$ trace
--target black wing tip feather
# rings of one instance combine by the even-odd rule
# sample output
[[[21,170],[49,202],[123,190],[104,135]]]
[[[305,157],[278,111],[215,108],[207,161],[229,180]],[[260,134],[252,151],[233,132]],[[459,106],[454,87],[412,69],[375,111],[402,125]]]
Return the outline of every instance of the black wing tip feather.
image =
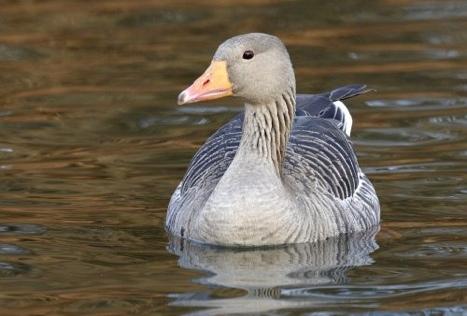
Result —
[[[369,88],[368,88],[366,84],[352,84],[344,86],[338,88],[334,90],[329,93],[329,99],[333,102],[347,99],[356,96],[364,94],[371,92],[375,92],[376,90]]]

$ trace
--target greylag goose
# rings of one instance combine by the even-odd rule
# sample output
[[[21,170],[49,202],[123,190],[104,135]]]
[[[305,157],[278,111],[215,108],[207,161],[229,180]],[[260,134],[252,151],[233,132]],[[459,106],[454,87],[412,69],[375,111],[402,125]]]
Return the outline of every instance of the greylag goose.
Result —
[[[227,246],[258,246],[313,242],[341,234],[367,230],[379,223],[380,211],[378,199],[373,186],[360,168],[349,138],[352,124],[352,117],[342,100],[367,92],[365,85],[349,85],[324,93],[313,95],[296,95],[295,76],[288,52],[283,43],[275,36],[259,33],[251,33],[230,38],[219,46],[208,69],[189,87],[179,95],[178,104],[184,104],[215,99],[231,95],[243,98],[245,105],[244,111],[214,133],[198,151],[193,158],[183,179],[171,197],[166,218],[166,228],[171,234],[202,243]]]

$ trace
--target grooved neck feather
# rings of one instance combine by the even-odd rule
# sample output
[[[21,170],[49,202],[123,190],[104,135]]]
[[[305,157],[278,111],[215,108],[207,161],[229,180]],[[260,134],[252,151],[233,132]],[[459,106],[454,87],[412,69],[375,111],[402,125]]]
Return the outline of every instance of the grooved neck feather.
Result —
[[[257,154],[261,159],[272,161],[279,176],[286,149],[295,114],[295,92],[293,87],[286,92],[282,94],[279,98],[269,104],[261,105],[257,105],[245,104],[245,114],[242,137],[240,143],[239,152],[245,150]]]

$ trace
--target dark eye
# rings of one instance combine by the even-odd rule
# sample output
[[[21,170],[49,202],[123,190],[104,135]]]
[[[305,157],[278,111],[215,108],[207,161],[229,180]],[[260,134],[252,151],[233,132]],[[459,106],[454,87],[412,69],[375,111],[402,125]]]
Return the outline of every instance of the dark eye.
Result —
[[[248,60],[253,58],[254,56],[254,52],[250,50],[248,50],[244,52],[243,55],[243,59],[244,59]]]

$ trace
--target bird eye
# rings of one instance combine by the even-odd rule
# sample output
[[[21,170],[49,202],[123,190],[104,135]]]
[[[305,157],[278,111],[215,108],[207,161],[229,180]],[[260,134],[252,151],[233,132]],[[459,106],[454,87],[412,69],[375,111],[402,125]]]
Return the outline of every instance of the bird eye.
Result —
[[[250,50],[248,50],[244,52],[243,55],[243,59],[249,60],[253,58],[254,56],[254,52]]]

